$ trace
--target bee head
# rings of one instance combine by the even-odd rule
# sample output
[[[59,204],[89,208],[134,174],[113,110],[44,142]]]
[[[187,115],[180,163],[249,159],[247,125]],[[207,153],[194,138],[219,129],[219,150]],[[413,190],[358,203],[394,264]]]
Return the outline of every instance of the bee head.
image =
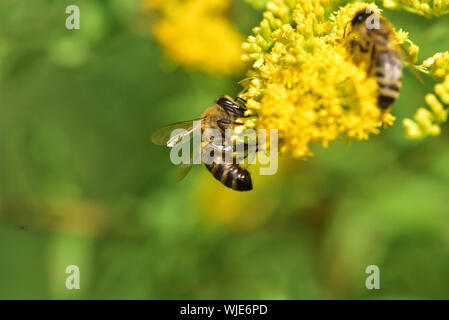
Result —
[[[353,27],[359,25],[360,25],[365,22],[367,18],[374,14],[369,8],[367,8],[359,11],[358,11],[351,22],[351,24]]]

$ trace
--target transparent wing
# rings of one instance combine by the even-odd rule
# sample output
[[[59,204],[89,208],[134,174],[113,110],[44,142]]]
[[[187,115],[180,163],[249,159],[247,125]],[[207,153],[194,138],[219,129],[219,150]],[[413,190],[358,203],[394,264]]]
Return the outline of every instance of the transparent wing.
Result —
[[[203,119],[199,118],[201,119],[197,119],[170,124],[159,129],[152,135],[151,140],[154,144],[167,146],[172,147],[181,141],[183,137],[192,134],[196,130],[200,129],[202,126],[194,126],[194,121],[202,121]],[[177,129],[185,129],[182,133],[176,135],[172,135],[172,132]]]
[[[189,163],[181,163],[178,167],[177,177],[177,181],[179,182],[185,178],[192,168],[194,163],[198,163],[198,157],[201,157],[201,144],[199,145],[194,145],[193,148],[194,148],[191,154],[190,153],[190,158]]]
[[[180,164],[178,168],[177,176],[177,180],[178,182],[184,179],[190,171],[192,169],[193,165],[194,164],[190,163],[188,164]]]

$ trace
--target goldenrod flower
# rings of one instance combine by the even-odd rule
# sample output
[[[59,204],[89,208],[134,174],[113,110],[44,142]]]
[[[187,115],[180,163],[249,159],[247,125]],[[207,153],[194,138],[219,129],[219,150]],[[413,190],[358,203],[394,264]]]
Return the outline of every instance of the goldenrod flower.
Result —
[[[437,17],[449,13],[449,0],[394,0],[384,0],[383,5],[386,9],[399,10],[405,10],[413,13],[422,15],[428,17]]]
[[[436,94],[426,94],[425,101],[429,108],[430,109],[419,108],[414,116],[414,120],[408,118],[403,120],[403,125],[406,130],[406,137],[413,139],[420,139],[430,135],[431,136],[438,136],[441,131],[441,124],[447,121],[448,117],[448,110],[444,108],[444,105],[449,105],[449,75],[446,75],[445,80],[435,86],[434,90]]]
[[[168,57],[177,63],[188,68],[218,74],[226,74],[239,73],[244,65],[240,59],[242,52],[241,47],[242,37],[238,31],[224,15],[229,5],[229,0],[144,0],[144,5],[149,8],[159,10],[161,17],[153,27],[154,36]]]
[[[426,71],[415,66],[418,60],[418,56],[420,48],[414,43],[409,39],[409,35],[407,31],[406,33],[405,31],[401,29],[396,32],[395,33],[396,41],[398,46],[402,46],[403,49],[406,49],[406,44],[408,45],[408,49],[403,53],[407,53],[407,57],[405,57],[405,63],[409,65],[410,67],[417,68],[422,71]]]
[[[431,76],[437,80],[446,79],[441,83],[436,85],[434,90],[436,94],[426,94],[425,101],[431,110],[424,108],[419,108],[412,119],[408,118],[404,119],[402,123],[405,128],[406,137],[412,139],[421,139],[430,136],[438,136],[441,132],[441,124],[447,121],[448,115],[448,110],[444,108],[444,105],[449,105],[449,52],[438,52],[431,57],[423,61],[421,65],[415,66],[418,70]],[[414,64],[418,61],[419,48],[408,39],[408,34],[400,30],[396,34],[399,44],[409,43],[408,53],[410,62]]]
[[[449,72],[449,52],[448,51],[444,52],[439,52],[424,61],[420,68],[426,73],[432,76],[438,80],[444,78]]]
[[[361,140],[366,139],[372,134],[378,134],[382,126],[391,125],[395,118],[388,111],[382,112],[377,105],[377,83],[375,78],[367,75],[367,64],[355,63],[346,41],[343,37],[345,30],[357,11],[367,7],[378,12],[376,5],[357,2],[342,7],[328,18],[330,11],[330,0],[272,0],[267,4],[261,24],[253,30],[255,36],[250,36],[243,46],[246,52],[242,59],[253,63],[246,82],[246,89],[241,95],[248,103],[249,112],[257,118],[257,128],[278,129],[281,152],[288,152],[299,158],[311,155],[310,144],[316,142],[326,146],[333,141],[340,139],[350,139]]]
[[[431,57],[423,61],[423,63],[416,67],[421,71],[433,77],[434,79],[439,80],[445,78],[444,82],[435,85],[434,90],[436,95],[432,93],[425,96],[425,101],[429,108],[430,109],[419,108],[412,119],[408,118],[404,119],[402,123],[406,131],[405,133],[407,138],[414,139],[421,139],[430,136],[438,136],[441,132],[441,125],[448,120],[448,111],[443,105],[449,105],[449,51],[444,52],[438,52]]]

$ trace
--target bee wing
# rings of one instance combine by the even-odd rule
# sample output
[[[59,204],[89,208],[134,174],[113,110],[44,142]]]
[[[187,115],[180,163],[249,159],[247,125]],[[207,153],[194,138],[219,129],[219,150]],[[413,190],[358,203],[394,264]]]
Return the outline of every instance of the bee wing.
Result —
[[[196,119],[187,121],[179,122],[167,125],[159,129],[152,135],[151,140],[154,144],[167,146],[169,147],[173,147],[181,141],[184,136],[190,135],[196,130],[200,129],[202,126],[194,126],[194,121],[201,121],[204,119],[200,118],[201,119]],[[172,132],[177,129],[184,129],[184,132],[172,136]]]
[[[189,163],[181,163],[178,167],[177,177],[177,181],[179,182],[185,178],[192,168],[194,163],[194,159],[195,159],[195,163],[197,163],[196,161],[198,156],[201,157],[200,149],[201,151],[201,145],[196,145],[198,146],[193,146],[193,151],[190,155],[190,159]]]
[[[178,168],[177,177],[177,181],[179,182],[185,178],[192,168],[193,167],[193,163],[188,163],[190,164],[180,164]]]
[[[424,83],[424,81],[419,71],[419,70],[413,62],[413,61],[410,60],[408,52],[403,45],[399,45],[405,58],[401,59],[403,60],[405,65],[410,69],[421,83]]]

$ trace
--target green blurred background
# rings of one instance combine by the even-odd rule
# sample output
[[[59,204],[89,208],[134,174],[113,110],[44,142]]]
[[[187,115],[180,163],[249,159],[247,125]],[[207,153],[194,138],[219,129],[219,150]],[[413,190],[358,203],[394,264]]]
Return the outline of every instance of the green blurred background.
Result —
[[[175,183],[176,169],[170,162],[168,150],[150,144],[151,133],[163,124],[194,118],[220,94],[236,95],[241,89],[236,82],[244,76],[227,77],[184,70],[167,60],[149,32],[153,17],[140,15],[140,2],[128,0],[95,1],[43,0],[28,1],[0,0],[0,298],[51,299],[210,299],[449,298],[449,138],[447,125],[440,137],[421,141],[406,141],[400,121],[424,104],[424,94],[433,90],[431,79],[422,85],[407,70],[401,95],[392,112],[399,118],[395,126],[364,142],[334,144],[327,149],[315,145],[316,157],[306,160],[282,159],[277,176],[258,176],[253,168],[255,191],[241,194],[226,190],[201,167],[196,168],[182,183]],[[395,25],[410,31],[410,36],[421,48],[421,58],[449,49],[449,17],[430,20],[410,14],[386,12]],[[258,24],[262,13],[241,0],[234,0],[228,15],[244,35],[248,35],[252,27]],[[65,7],[77,3],[81,10],[81,30],[72,32],[65,29]],[[65,286],[65,268],[72,264],[80,266],[82,289],[69,291]],[[380,267],[380,290],[367,290],[365,268],[374,264]]]

